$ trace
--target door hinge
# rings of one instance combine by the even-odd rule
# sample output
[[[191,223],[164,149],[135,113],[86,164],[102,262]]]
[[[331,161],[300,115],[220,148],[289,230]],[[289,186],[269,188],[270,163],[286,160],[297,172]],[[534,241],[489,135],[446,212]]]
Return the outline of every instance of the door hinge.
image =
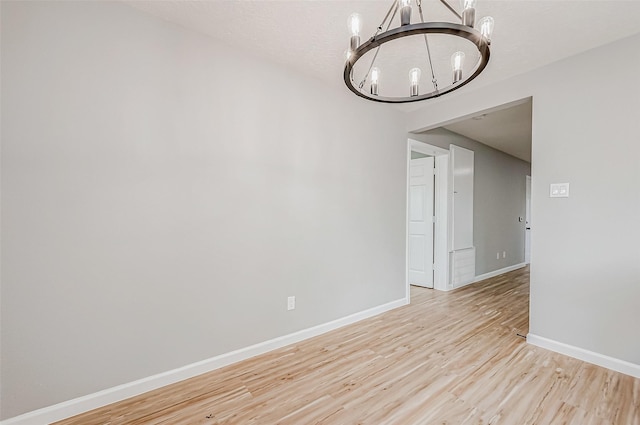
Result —
[[[437,222],[436,216],[433,216],[432,218],[432,222],[435,223]]]

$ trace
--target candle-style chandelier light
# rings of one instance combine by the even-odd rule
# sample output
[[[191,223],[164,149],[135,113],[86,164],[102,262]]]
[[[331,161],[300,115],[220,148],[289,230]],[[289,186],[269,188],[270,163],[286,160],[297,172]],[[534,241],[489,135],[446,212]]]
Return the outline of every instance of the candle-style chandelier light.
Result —
[[[462,87],[478,76],[485,68],[489,60],[491,37],[494,25],[493,17],[480,18],[475,28],[475,12],[476,0],[461,0],[462,11],[460,15],[446,0],[439,1],[459,19],[461,23],[445,22],[425,22],[422,1],[418,0],[394,0],[382,22],[369,40],[360,45],[360,33],[362,29],[362,19],[356,12],[347,19],[351,36],[344,73],[344,80],[348,88],[357,95],[370,100],[389,103],[400,103],[413,102],[438,97]],[[431,85],[420,83],[422,68],[427,69],[431,76]],[[420,22],[412,23],[412,1],[417,7]],[[401,24],[397,27],[390,28],[397,15]]]

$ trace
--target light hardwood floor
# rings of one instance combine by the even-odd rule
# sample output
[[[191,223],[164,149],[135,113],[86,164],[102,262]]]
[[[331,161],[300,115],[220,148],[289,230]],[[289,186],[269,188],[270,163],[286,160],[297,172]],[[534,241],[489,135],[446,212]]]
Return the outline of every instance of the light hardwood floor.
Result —
[[[506,424],[640,425],[640,380],[526,344],[516,333],[526,334],[528,330],[529,275],[525,268],[447,293],[412,287],[410,305],[302,342],[118,403],[57,423],[61,425],[82,424],[297,424],[377,425]]]

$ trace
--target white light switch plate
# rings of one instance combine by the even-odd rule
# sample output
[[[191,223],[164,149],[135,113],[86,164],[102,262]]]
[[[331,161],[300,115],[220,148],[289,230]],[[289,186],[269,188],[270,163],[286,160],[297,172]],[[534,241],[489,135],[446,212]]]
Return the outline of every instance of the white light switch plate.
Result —
[[[550,194],[549,196],[553,198],[564,197],[569,197],[569,183],[558,183],[554,184],[550,184]]]

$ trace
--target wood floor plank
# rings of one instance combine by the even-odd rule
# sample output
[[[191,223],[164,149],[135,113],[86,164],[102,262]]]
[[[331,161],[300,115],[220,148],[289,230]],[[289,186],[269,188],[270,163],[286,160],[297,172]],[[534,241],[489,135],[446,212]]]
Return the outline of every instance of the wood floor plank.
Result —
[[[172,385],[62,421],[56,425],[187,424],[218,425],[250,424],[425,425],[440,424],[463,425],[548,425],[562,424],[597,425],[640,425],[640,380],[527,344],[519,335],[528,333],[529,281],[528,267],[447,293],[412,286],[409,305],[302,342]]]

